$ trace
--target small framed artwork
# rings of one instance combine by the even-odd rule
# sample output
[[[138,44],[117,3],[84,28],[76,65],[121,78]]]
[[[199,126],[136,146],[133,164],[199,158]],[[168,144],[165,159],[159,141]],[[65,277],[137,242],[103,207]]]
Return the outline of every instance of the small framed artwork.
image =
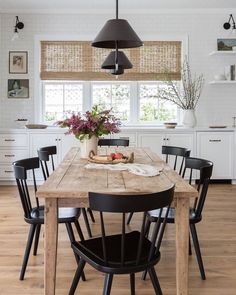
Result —
[[[217,39],[217,50],[220,51],[236,51],[236,38],[232,39],[234,38],[230,38],[226,39]]]
[[[28,52],[26,51],[9,51],[9,74],[27,74],[28,72]]]
[[[29,79],[8,79],[8,98],[16,99],[21,98],[29,98]]]

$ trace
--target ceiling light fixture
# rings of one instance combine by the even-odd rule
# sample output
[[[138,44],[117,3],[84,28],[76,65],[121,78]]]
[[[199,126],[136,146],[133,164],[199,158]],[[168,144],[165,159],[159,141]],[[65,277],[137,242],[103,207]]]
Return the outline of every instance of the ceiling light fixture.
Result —
[[[118,18],[118,0],[116,0],[116,17],[115,19],[111,19],[107,21],[92,43],[93,48],[94,47],[103,48],[109,48],[113,49],[117,47],[120,48],[132,48],[139,47],[143,45],[143,43],[135,32],[130,25],[127,20]]]
[[[111,74],[114,75],[120,75],[124,73],[124,69],[131,69],[133,66],[123,51],[119,51],[117,48],[115,51],[111,51],[103,63],[101,67],[102,69],[106,69],[110,70]]]
[[[230,28],[232,29],[232,33],[235,34],[236,32],[236,24],[234,18],[232,14],[231,13],[228,21],[229,22],[225,22],[223,26],[223,27],[225,30],[229,30]]]
[[[18,16],[14,17],[16,18],[16,22],[14,28],[14,33],[12,38],[12,42],[13,41],[19,38],[19,35],[18,30],[20,30],[24,28],[24,23],[19,21],[19,20]]]

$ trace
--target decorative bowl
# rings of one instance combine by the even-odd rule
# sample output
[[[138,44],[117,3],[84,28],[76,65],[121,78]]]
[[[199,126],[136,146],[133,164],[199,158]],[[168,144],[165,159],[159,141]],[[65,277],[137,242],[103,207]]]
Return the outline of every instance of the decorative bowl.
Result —
[[[24,126],[28,129],[46,129],[47,127],[47,125],[41,124],[27,124]]]
[[[177,125],[177,123],[175,122],[165,122],[164,125],[167,129],[174,129]]]

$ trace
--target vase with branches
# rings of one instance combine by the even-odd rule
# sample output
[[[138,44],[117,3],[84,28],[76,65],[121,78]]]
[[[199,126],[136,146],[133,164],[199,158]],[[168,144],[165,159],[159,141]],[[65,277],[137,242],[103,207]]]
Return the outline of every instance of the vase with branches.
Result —
[[[176,82],[171,80],[170,74],[166,73],[166,82],[164,87],[159,90],[158,95],[160,99],[165,100],[171,102],[175,104],[180,108],[184,110],[186,114],[185,116],[190,117],[190,114],[195,117],[194,111],[200,98],[204,84],[204,79],[203,74],[197,75],[196,74],[192,75],[190,67],[187,59],[185,59],[181,71],[181,79],[182,85],[179,87]],[[194,117],[192,122],[186,124],[190,127],[194,127],[196,123],[196,118],[194,123]],[[187,118],[184,118],[183,122],[184,125]]]

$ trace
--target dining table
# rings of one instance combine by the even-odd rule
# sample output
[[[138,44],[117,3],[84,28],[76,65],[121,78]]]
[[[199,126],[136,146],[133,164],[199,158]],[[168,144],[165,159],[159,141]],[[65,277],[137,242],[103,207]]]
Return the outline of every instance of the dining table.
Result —
[[[109,170],[89,169],[85,168],[89,161],[80,157],[80,151],[78,147],[73,147],[66,155],[64,159],[50,176],[39,188],[37,192],[37,197],[45,199],[45,223],[44,246],[44,295],[52,295],[56,294],[56,277],[57,255],[58,231],[58,207],[72,207],[85,208],[89,207],[89,201],[88,196],[89,192],[93,192],[113,194],[142,194],[163,191],[175,184],[175,189],[173,205],[176,213],[175,217],[176,235],[175,239],[176,249],[176,295],[188,295],[188,258],[189,236],[189,208],[191,199],[196,198],[198,194],[197,190],[186,181],[175,171],[158,155],[149,148],[123,147],[100,147],[97,154],[109,154],[112,152],[119,152],[129,156],[133,151],[134,155],[134,163],[150,165],[157,168],[159,172],[158,175],[150,177],[137,175],[125,170]]]

